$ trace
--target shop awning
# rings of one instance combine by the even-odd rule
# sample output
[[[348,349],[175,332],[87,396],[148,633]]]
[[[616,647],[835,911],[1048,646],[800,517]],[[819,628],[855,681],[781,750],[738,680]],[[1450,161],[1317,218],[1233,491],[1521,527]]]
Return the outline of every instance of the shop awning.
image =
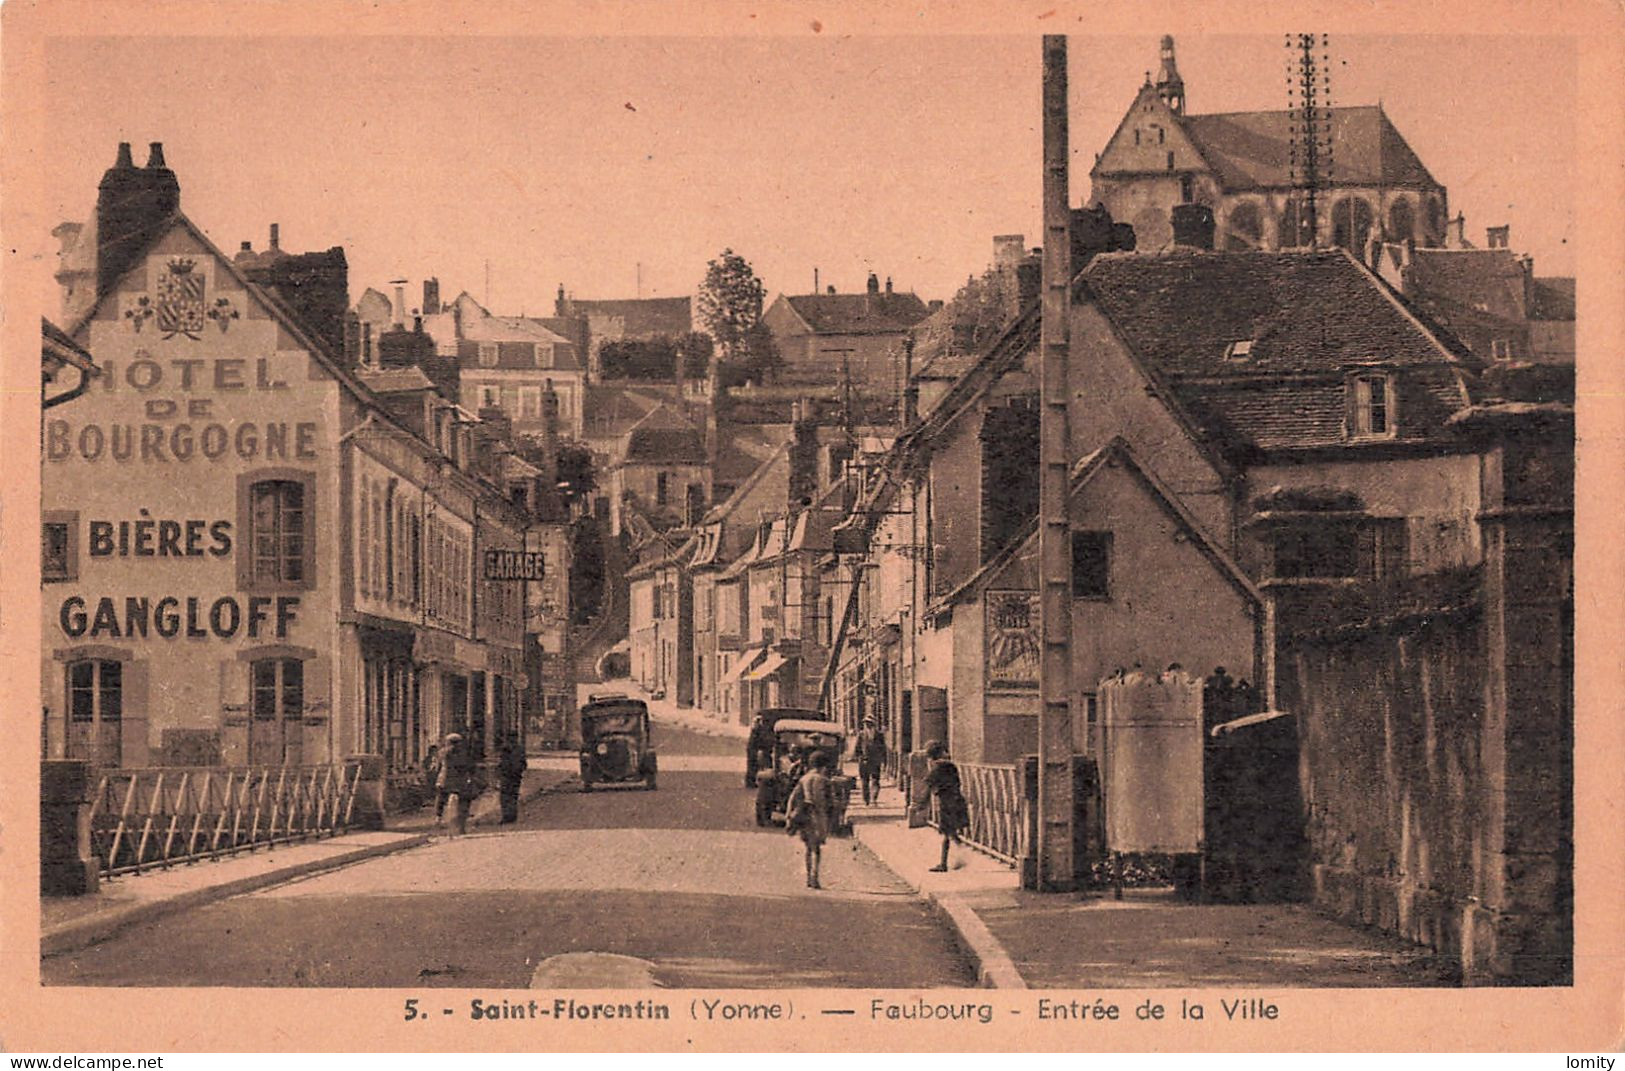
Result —
[[[742,679],[741,675],[757,661],[766,649],[762,647],[744,649],[732,666],[721,678],[721,683],[726,684]]]
[[[786,659],[781,654],[771,653],[762,664],[744,675],[742,679],[747,680],[761,680],[765,679],[785,665]]]

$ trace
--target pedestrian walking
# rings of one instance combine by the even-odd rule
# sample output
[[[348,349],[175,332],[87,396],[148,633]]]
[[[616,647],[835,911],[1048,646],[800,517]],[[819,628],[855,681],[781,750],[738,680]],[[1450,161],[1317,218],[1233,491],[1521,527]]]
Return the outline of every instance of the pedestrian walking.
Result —
[[[431,744],[421,759],[419,772],[421,795],[419,800],[436,799],[438,792],[437,780],[440,772],[439,745]]]
[[[435,801],[435,816],[437,825],[442,822],[449,796],[447,785],[447,759],[453,745],[453,738],[460,740],[460,735],[454,733],[447,735],[442,746],[436,750],[432,764],[433,778],[432,782]]]
[[[886,752],[886,743],[873,715],[864,716],[862,729],[854,737],[853,758],[857,765],[864,805],[879,802],[879,785]]]
[[[949,758],[947,748],[939,741],[930,741],[925,749],[930,765],[925,781],[927,790],[937,803],[938,822],[942,837],[941,861],[937,866],[930,868],[932,872],[946,872],[949,868],[949,844],[960,842],[960,834],[970,825],[967,805],[963,795],[957,768]]]
[[[832,822],[833,796],[830,783],[831,755],[820,749],[811,755],[807,772],[797,781],[786,805],[786,829],[790,835],[799,835],[803,843],[807,888],[821,889],[819,877],[822,846],[829,834]]]
[[[517,822],[519,810],[519,797],[523,779],[528,763],[516,737],[511,733],[504,737],[499,756],[498,770],[500,784],[501,824]]]
[[[479,780],[477,761],[460,733],[454,732],[446,736],[446,746],[442,753],[442,772],[444,799],[451,810],[453,833],[460,835],[466,832],[468,813],[474,799],[482,789]]]
[[[772,729],[768,727],[764,718],[758,713],[752,721],[747,742],[747,761],[745,779],[746,786],[752,788],[756,787],[757,773],[770,763],[774,744],[774,735]]]

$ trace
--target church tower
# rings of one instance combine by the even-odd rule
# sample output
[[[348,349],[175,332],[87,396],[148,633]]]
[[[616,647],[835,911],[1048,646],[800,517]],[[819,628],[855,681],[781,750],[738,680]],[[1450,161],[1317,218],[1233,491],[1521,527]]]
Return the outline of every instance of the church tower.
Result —
[[[1185,110],[1185,89],[1183,81],[1177,70],[1173,36],[1166,35],[1161,38],[1160,53],[1160,69],[1156,87],[1159,96],[1169,109],[1177,115],[1183,115]]]

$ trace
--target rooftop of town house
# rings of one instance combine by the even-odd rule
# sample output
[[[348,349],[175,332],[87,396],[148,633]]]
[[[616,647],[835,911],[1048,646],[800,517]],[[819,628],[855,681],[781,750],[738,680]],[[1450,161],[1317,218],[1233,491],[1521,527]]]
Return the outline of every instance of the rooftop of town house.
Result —
[[[724,522],[734,517],[740,506],[773,470],[776,465],[782,465],[787,471],[790,446],[786,443],[779,446],[757,463],[743,482],[736,486],[726,499],[712,507],[705,515],[704,523]]]
[[[674,297],[622,299],[581,299],[570,296],[564,298],[558,309],[560,317],[614,318],[620,321],[622,337],[641,337],[665,335],[675,338],[693,330],[692,298],[686,296]]]
[[[621,464],[705,465],[708,461],[703,433],[684,417],[666,405],[662,404],[647,414],[625,433]]]
[[[1149,375],[1163,383],[1205,440],[1227,455],[1280,448],[1343,445],[1346,441],[1346,377],[1365,369],[1399,371],[1399,440],[1432,438],[1452,412],[1468,402],[1468,382],[1480,363],[1429,329],[1378,279],[1344,251],[1225,252],[1178,250],[1157,254],[1101,254],[1080,275],[1080,292],[1093,300]]]
[[[1263,597],[1233,558],[1201,526],[1199,522],[1182,503],[1177,493],[1166,486],[1155,473],[1142,462],[1128,442],[1120,436],[1082,458],[1073,466],[1070,476],[1070,494],[1077,495],[1109,465],[1133,473],[1171,520],[1233,586],[1256,605],[1262,605]],[[935,610],[944,609],[979,593],[1031,545],[1037,534],[1037,517],[1034,513],[1002,549],[959,585],[936,600]]]
[[[1508,249],[1452,249],[1418,248],[1410,253],[1410,265],[1404,269],[1406,299],[1447,322],[1454,313],[1469,312],[1515,322],[1526,318],[1526,271],[1519,259]]]
[[[356,374],[358,379],[375,393],[384,394],[423,390],[435,390],[435,385],[418,366],[400,368],[380,369],[359,369]]]
[[[1534,277],[1531,293],[1531,302],[1528,311],[1528,319],[1543,321],[1572,321],[1576,319],[1576,280],[1572,277]]]
[[[853,294],[827,294],[783,295],[781,299],[799,316],[813,334],[887,334],[904,332],[931,314],[926,304],[913,292],[870,292]]]
[[[1295,185],[1292,156],[1294,111],[1275,110],[1173,116],[1226,191],[1290,188]],[[1334,184],[1340,186],[1418,187],[1439,185],[1378,104],[1330,108]]]

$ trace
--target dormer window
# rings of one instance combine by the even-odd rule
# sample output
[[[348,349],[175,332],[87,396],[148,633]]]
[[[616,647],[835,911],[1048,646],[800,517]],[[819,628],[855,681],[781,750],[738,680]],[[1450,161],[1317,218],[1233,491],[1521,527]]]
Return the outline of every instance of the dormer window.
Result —
[[[1387,374],[1361,374],[1352,378],[1348,384],[1350,419],[1349,426],[1351,438],[1368,439],[1392,438],[1397,434],[1396,411],[1396,394],[1394,378]]]
[[[1241,362],[1250,361],[1255,340],[1251,339],[1232,341],[1226,346],[1225,356],[1227,360]]]
[[[483,367],[495,367],[498,363],[498,345],[494,342],[479,342],[478,347],[478,362]]]
[[[1491,339],[1491,354],[1493,359],[1500,360],[1508,360],[1512,358],[1512,343],[1510,339],[1502,338]]]

